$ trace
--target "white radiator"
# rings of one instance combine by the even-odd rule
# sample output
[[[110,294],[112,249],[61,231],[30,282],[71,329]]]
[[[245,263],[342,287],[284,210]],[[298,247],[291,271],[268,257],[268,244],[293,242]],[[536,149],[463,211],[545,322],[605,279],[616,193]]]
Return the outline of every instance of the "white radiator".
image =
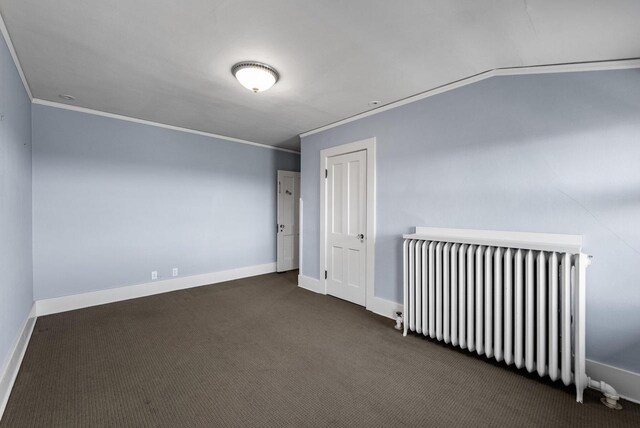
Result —
[[[590,262],[588,256],[581,252],[582,236],[418,227],[415,234],[404,235],[403,253],[404,261],[404,334],[412,331],[528,371],[576,386],[577,401],[582,402],[584,388],[591,387],[602,391],[606,398],[603,402],[611,407],[617,407],[617,393],[607,383],[590,380],[585,373],[585,291],[586,269]]]

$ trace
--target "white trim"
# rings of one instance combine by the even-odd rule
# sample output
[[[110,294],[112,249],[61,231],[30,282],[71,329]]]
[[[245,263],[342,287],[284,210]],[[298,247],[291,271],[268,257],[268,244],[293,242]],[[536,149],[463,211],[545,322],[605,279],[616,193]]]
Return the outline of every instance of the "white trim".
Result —
[[[371,311],[379,315],[395,320],[396,318],[396,312],[403,312],[403,305],[399,303],[374,296],[367,301],[367,310]]]
[[[210,273],[170,279],[141,284],[60,297],[36,301],[36,316],[43,316],[83,308],[142,297],[212,284],[228,281],[275,272],[277,263],[268,263],[262,265],[258,265]]]
[[[296,207],[299,211],[301,198],[295,199],[295,195],[300,193],[300,180],[301,174],[299,171],[277,170],[277,176],[276,185],[277,191],[276,195],[277,199],[277,206],[276,247],[276,258],[277,272],[284,272],[299,269],[300,265],[300,238],[301,232],[299,220],[300,220],[300,212],[298,218],[294,220],[294,230],[292,235],[295,239],[297,227],[297,240],[298,250],[297,254],[298,258],[297,263],[293,255],[290,263],[286,260],[285,253],[284,231],[279,227],[286,222],[282,219],[287,217],[283,205],[284,200],[281,191],[281,183],[287,176],[292,177],[294,181],[294,204],[292,218],[295,214]],[[293,249],[295,250],[295,244]]]
[[[327,286],[323,271],[327,269],[326,260],[326,186],[325,171],[329,157],[350,153],[366,149],[367,157],[367,205],[366,258],[366,298],[365,303],[367,310],[374,297],[374,283],[375,277],[374,273],[376,226],[375,216],[376,206],[376,138],[372,137],[367,139],[320,150],[320,270],[320,285],[326,295]]]
[[[586,371],[589,377],[598,381],[604,381],[615,388],[615,389],[622,398],[640,404],[640,374],[615,367],[587,359],[586,362]]]
[[[63,109],[89,114],[136,123],[163,128],[175,131],[182,132],[229,141],[269,149],[292,153],[300,155],[299,151],[292,150],[255,142],[225,136],[202,131],[165,124],[131,117],[77,106],[35,98],[32,101],[34,104]]]
[[[604,381],[615,388],[618,393],[623,399],[640,404],[640,374],[591,360],[586,358],[586,372],[588,376],[597,381]],[[379,315],[395,320],[395,313],[403,311],[403,304],[376,297],[374,298],[371,305],[367,305],[367,309]],[[320,283],[316,279],[305,277],[305,281],[311,280]],[[317,290],[311,290],[318,292],[322,292]],[[303,287],[310,289],[309,287]]]
[[[396,312],[402,312],[403,304],[398,303],[375,296],[371,297],[367,297],[367,303],[366,310],[370,311],[382,316],[396,320]],[[319,294],[326,295],[326,287],[321,284],[321,280],[302,275],[298,275],[298,286],[305,289]]]
[[[35,307],[35,301],[30,312],[23,325],[12,349],[8,360],[5,366],[0,373],[0,420],[1,420],[9,398],[12,389],[16,379],[29,342],[36,322]]]
[[[402,312],[403,304],[398,303],[375,296],[371,297],[367,297],[367,303],[366,310],[370,311],[382,316],[396,320],[396,312]],[[298,286],[302,288],[319,294],[326,295],[326,287],[322,285],[320,280],[299,274],[298,279]]]
[[[10,37],[5,23],[3,18],[0,13],[0,31],[3,36],[18,73],[22,81],[24,87],[30,100],[33,100],[33,96],[24,73],[20,62]]]
[[[235,138],[207,132],[181,127],[166,124],[97,110],[51,101],[35,98],[33,96],[22,67],[10,37],[6,25],[0,13],[0,31],[4,38],[10,53],[28,96],[33,104],[41,105],[101,116],[121,120],[152,126],[209,137],[269,149],[291,153],[300,155],[300,151],[273,146],[266,144]]]
[[[298,286],[307,290],[312,291],[316,293],[322,294],[326,294],[325,290],[322,287],[319,280],[314,278],[309,277],[302,275],[298,275]]]
[[[299,201],[299,217],[298,221],[299,221],[298,225],[299,229],[299,241],[298,245],[299,259],[299,270],[301,271],[303,264],[303,211],[304,207],[303,204],[303,200],[300,196]]]
[[[616,70],[635,68],[640,68],[640,59],[625,59],[623,60],[587,62],[577,63],[542,65],[492,69],[452,82],[430,89],[426,91],[350,117],[298,134],[302,138],[311,135],[395,108],[474,83],[496,76],[502,76],[532,74],[559,73],[570,72]]]
[[[416,227],[415,233],[402,235],[404,239],[413,239],[482,245],[549,251],[564,252],[575,254],[582,251],[583,235],[575,235],[540,233],[482,230],[441,228],[429,227]]]
[[[597,61],[540,65],[532,66],[510,67],[499,68],[494,70],[496,76],[520,75],[529,74],[564,73],[576,72],[617,70],[640,68],[640,58],[629,58],[609,61]]]

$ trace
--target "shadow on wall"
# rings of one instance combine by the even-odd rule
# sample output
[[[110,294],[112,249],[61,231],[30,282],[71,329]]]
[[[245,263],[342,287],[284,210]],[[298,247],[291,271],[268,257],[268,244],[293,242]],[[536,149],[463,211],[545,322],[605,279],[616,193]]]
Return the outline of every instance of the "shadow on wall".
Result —
[[[213,272],[275,262],[276,180],[278,169],[299,170],[299,155],[124,121],[43,106],[34,106],[34,137],[33,163],[34,221],[34,286],[36,299],[41,299],[149,282],[151,271],[158,271],[160,279],[169,277],[173,267],[178,267],[182,276]]]
[[[589,271],[587,293],[588,319],[588,357],[604,362],[620,359],[618,366],[640,372],[640,359],[629,350],[637,348],[637,327],[640,323],[640,197],[640,120],[640,70],[630,70],[513,76],[493,78],[384,112],[306,137],[302,140],[303,197],[305,204],[304,275],[319,277],[319,232],[311,227],[319,223],[319,151],[324,148],[375,136],[377,143],[377,175],[376,296],[399,302],[402,298],[401,235],[419,226],[582,234],[585,238],[584,251],[595,256]]]
[[[440,150],[447,152],[466,151],[470,145],[489,149],[492,145],[511,146],[581,134],[588,135],[591,130],[599,130],[637,122],[637,110],[639,106],[637,82],[640,77],[640,68],[621,71],[572,73],[496,77],[384,112],[387,129],[390,134],[405,133],[408,138],[423,142],[430,151],[421,153],[429,156]],[[417,155],[412,144],[400,144],[394,146],[393,155],[404,158],[409,153]],[[619,78],[606,82],[596,76],[600,73],[620,73]],[[357,122],[376,122],[380,115],[374,115]],[[416,115],[426,119],[416,121]],[[571,76],[565,80],[561,76]]]

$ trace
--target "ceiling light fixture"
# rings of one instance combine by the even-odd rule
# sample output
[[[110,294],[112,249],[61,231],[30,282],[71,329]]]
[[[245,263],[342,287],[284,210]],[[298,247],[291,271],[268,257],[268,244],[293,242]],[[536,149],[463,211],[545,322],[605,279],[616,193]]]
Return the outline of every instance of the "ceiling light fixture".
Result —
[[[253,61],[244,61],[234,65],[231,70],[232,73],[243,86],[255,93],[264,91],[272,87],[279,80],[279,74],[274,68],[266,64]]]
[[[58,97],[65,100],[70,101],[74,101],[75,99],[75,97],[70,95],[64,94],[59,94]]]

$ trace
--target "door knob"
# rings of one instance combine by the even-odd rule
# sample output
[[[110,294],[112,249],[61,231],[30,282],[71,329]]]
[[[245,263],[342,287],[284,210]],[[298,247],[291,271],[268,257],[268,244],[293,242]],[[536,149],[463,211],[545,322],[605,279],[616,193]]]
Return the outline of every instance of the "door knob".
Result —
[[[364,238],[364,234],[359,234],[358,236],[357,234],[357,238],[361,240],[365,239]]]

